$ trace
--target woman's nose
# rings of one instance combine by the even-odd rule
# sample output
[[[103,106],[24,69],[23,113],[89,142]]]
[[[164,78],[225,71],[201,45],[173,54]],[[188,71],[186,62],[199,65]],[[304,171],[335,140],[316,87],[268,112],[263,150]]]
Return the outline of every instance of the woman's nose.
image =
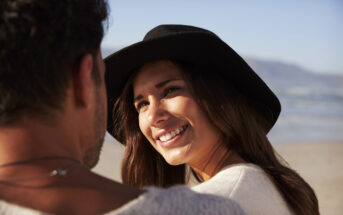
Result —
[[[156,126],[163,124],[169,117],[170,116],[167,110],[166,109],[164,104],[159,101],[155,100],[152,100],[150,103],[148,113],[148,120],[151,125]]]

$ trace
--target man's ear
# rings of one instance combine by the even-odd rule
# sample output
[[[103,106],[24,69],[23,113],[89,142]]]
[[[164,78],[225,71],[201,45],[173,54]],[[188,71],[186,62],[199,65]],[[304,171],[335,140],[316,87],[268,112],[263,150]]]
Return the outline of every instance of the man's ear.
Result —
[[[87,106],[89,103],[91,94],[94,90],[93,91],[94,84],[92,78],[92,71],[94,62],[93,58],[91,54],[87,54],[83,55],[78,64],[74,67],[73,76],[73,82],[74,96],[76,105],[83,106]]]

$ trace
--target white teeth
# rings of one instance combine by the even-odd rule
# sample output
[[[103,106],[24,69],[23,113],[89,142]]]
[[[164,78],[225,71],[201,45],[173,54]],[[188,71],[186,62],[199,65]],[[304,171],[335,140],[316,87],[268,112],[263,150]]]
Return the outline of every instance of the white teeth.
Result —
[[[186,126],[182,126],[184,127],[178,128],[166,134],[159,137],[160,140],[164,142],[169,140],[174,137],[180,133],[184,130]]]

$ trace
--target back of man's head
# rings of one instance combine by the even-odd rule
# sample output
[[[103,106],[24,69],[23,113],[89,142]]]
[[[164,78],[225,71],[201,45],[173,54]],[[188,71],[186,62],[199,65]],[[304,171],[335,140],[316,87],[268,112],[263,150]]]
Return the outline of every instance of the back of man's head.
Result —
[[[103,28],[102,23],[107,17],[107,6],[104,0],[1,0],[0,7],[0,126],[7,125],[17,121],[25,114],[32,116],[45,116],[53,110],[62,110],[62,106],[72,73],[79,60],[84,54],[89,53],[94,57],[97,53],[103,36]],[[93,78],[98,82],[100,75],[94,70]]]

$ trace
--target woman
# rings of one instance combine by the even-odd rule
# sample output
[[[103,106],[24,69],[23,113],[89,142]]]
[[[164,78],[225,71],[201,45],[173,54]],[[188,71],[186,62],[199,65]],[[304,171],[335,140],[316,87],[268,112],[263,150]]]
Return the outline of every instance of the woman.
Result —
[[[248,214],[319,214],[316,196],[310,186],[293,170],[286,166],[281,158],[277,156],[266,136],[278,118],[281,108],[277,97],[244,61],[243,59],[213,33],[197,27],[178,25],[161,25],[148,32],[143,41],[132,45],[108,57],[105,61],[107,69],[106,75],[109,109],[113,111],[108,120],[108,131],[126,146],[122,169],[122,178],[124,183],[140,187],[148,185],[168,186],[187,183],[187,166],[201,183],[193,188],[198,191],[222,195],[236,200]]]

